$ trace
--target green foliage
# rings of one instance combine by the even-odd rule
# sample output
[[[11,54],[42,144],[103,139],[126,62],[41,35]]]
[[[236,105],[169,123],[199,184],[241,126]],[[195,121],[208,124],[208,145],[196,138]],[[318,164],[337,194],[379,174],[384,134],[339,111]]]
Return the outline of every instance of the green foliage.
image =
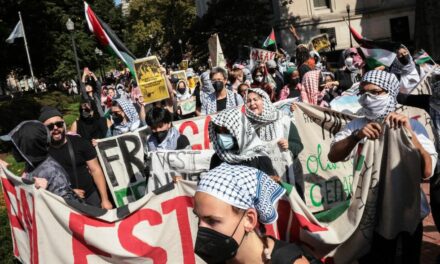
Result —
[[[137,57],[144,57],[151,45],[153,53],[160,56],[163,60],[180,62],[182,56],[178,40],[182,39],[182,48],[184,53],[190,49],[188,45],[189,35],[189,29],[195,20],[196,14],[195,4],[193,0],[182,0],[178,1],[172,0],[152,0],[148,1],[140,0],[134,0],[130,2],[130,14],[127,19],[127,29],[125,37],[128,47]]]
[[[202,18],[198,18],[191,30],[191,43],[194,48],[194,57],[199,58],[206,63],[208,56],[208,47],[207,42],[210,36],[214,33],[218,33],[224,54],[227,59],[234,60],[238,58],[245,59],[249,59],[249,49],[243,46],[251,46],[260,48],[265,39],[270,33],[272,25],[272,18],[271,1],[253,0],[211,0],[208,11]]]
[[[57,80],[63,80],[76,77],[75,61],[72,46],[71,38],[65,24],[69,17],[75,24],[75,29],[73,35],[75,39],[81,68],[87,66],[93,69],[97,69],[99,64],[109,65],[111,61],[110,55],[106,54],[101,58],[96,58],[95,49],[99,45],[89,30],[85,19],[83,1],[72,1],[66,0],[54,1],[44,0],[40,1],[32,0],[4,0],[0,6],[0,39],[6,39],[19,20],[17,12],[21,10],[34,70],[36,76]],[[24,48],[23,39],[16,39],[13,45],[0,40],[0,77],[3,77],[13,69],[17,69],[19,75],[29,75],[27,60]],[[113,0],[89,0],[88,2],[97,15],[104,21],[120,36],[123,23],[120,9],[114,6]]]

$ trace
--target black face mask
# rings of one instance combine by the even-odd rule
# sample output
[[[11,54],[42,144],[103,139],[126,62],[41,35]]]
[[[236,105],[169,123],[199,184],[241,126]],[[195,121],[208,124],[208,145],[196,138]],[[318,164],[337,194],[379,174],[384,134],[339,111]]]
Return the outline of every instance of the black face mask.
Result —
[[[92,114],[90,109],[82,109],[81,113],[81,117],[83,118],[87,118],[85,119],[92,117]]]
[[[115,124],[119,124],[122,123],[123,119],[122,117],[116,114],[112,114],[111,117],[112,115],[112,119]]]
[[[166,137],[168,133],[168,130],[164,130],[166,131],[154,132],[153,131],[152,135],[155,136],[159,144],[160,143],[166,138]]]
[[[196,240],[195,247],[195,253],[206,262],[209,264],[223,263],[232,258],[237,254],[240,245],[244,238],[246,234],[243,237],[239,245],[233,237],[245,213],[244,213],[231,236],[228,236],[209,228],[203,227],[199,227]]]
[[[290,83],[292,87],[296,87],[299,82],[299,78],[294,78],[290,80]]]
[[[406,65],[409,63],[410,59],[410,55],[408,54],[399,58],[398,59],[401,64]]]
[[[180,94],[184,94],[186,90],[186,88],[178,88],[177,90]]]
[[[216,93],[218,93],[223,89],[224,85],[225,84],[221,81],[215,81],[213,82],[212,83],[213,87]]]

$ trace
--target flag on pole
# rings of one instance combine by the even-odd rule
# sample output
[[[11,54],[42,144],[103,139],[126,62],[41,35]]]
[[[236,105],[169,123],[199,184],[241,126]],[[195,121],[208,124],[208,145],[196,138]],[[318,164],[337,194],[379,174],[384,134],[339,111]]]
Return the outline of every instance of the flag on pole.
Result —
[[[22,26],[21,19],[16,25],[15,27],[9,36],[6,40],[6,42],[11,44],[14,43],[14,42],[16,38],[20,38],[24,36],[23,32],[23,28]]]
[[[111,28],[98,17],[95,14],[88,4],[84,0],[85,11],[85,15],[89,29],[95,36],[98,40],[101,45],[110,53],[115,55],[121,59],[126,65],[129,69],[132,75],[135,76],[134,63],[135,57],[128,49],[124,44],[111,29]]]
[[[272,30],[270,34],[266,39],[263,44],[263,47],[266,48],[271,45],[276,44],[275,33],[272,27]]]
[[[429,61],[433,61],[432,59],[427,52],[422,49],[421,50],[417,52],[414,56],[414,60],[418,65],[423,64]]]
[[[366,62],[369,68],[372,69],[382,65],[390,67],[396,57],[395,51],[399,46],[399,44],[391,42],[377,41],[370,40],[364,37],[356,31],[353,27],[349,27],[351,33],[353,37],[359,45],[366,59]]]

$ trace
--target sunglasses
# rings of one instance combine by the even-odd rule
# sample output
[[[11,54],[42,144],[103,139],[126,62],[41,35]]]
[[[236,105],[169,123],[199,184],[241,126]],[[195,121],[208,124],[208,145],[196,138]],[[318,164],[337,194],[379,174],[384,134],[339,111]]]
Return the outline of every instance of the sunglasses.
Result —
[[[52,131],[56,125],[57,128],[61,128],[64,127],[64,121],[56,121],[58,122],[51,123],[45,126],[51,131]]]

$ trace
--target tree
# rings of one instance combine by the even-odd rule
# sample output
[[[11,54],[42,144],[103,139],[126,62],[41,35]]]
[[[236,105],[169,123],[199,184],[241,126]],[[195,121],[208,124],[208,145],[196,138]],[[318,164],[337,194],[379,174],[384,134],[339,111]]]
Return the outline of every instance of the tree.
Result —
[[[99,63],[107,65],[111,62],[110,55],[106,56],[104,60],[98,60],[94,51],[98,44],[87,28],[82,1],[73,1],[65,0],[55,1],[21,0],[17,1],[7,0],[0,8],[0,16],[2,20],[0,24],[0,39],[6,39],[18,20],[17,11],[21,11],[27,37],[35,75],[41,77],[57,80],[63,80],[76,77],[76,73],[74,57],[70,37],[65,25],[69,17],[75,22],[74,36],[76,41],[80,67],[88,66],[93,69],[97,69]],[[24,74],[29,75],[28,65],[22,39],[17,39],[13,45],[0,41],[0,58],[2,62],[0,69],[0,75],[3,77],[13,69],[19,69]],[[98,16],[109,24],[115,32],[120,34],[123,24],[120,10],[114,4],[112,0],[90,0],[89,3]]]
[[[124,36],[129,49],[138,57],[144,57],[151,46],[155,54],[159,55],[162,59],[168,62],[180,62],[181,59],[180,48],[178,40],[182,39],[182,49],[187,50],[188,48],[186,44],[189,38],[188,31],[194,21],[196,12],[194,0],[152,0],[148,1],[140,0],[134,0],[130,2],[130,8],[129,15],[127,19],[127,30]]]
[[[225,57],[231,60],[239,59],[249,59],[249,46],[260,47],[271,31],[272,21],[271,1],[256,0],[214,0],[210,2],[207,13],[201,18],[197,19],[192,28],[191,33],[191,43],[194,47],[194,55],[206,61],[208,56],[208,51],[207,42],[211,34],[218,33]]]

